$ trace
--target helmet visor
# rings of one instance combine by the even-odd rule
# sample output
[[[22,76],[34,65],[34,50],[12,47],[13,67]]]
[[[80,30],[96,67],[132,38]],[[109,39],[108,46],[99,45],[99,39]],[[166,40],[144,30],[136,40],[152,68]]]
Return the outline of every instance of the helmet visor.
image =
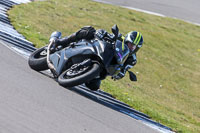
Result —
[[[129,50],[130,48],[131,53],[132,52],[136,49],[136,45],[133,44],[129,42],[127,43]]]

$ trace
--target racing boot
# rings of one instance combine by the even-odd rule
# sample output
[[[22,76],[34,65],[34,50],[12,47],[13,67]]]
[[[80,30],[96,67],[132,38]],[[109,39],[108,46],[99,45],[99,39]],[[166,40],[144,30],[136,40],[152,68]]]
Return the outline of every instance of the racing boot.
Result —
[[[101,80],[98,78],[99,79],[94,79],[86,83],[85,82],[86,88],[87,86],[90,90],[95,91],[99,89],[101,84]]]

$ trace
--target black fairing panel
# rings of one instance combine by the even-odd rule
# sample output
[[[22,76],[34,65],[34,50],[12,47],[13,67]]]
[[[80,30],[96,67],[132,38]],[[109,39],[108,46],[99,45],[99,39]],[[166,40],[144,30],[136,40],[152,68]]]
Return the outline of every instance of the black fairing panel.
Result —
[[[74,56],[81,55],[87,55],[96,54],[96,53],[93,47],[91,47],[93,46],[89,44],[84,42],[81,42],[75,45],[75,46],[70,48],[64,49],[65,51],[65,58],[69,59],[70,58]]]
[[[50,59],[51,61],[54,65],[56,69],[57,74],[59,74],[60,75],[68,60],[73,57],[76,56],[76,57],[79,56],[83,57],[85,55],[96,55],[96,53],[92,45],[84,42],[80,42],[80,43],[74,45],[74,46],[66,48],[62,50],[57,52],[50,56]]]
[[[50,56],[50,59],[54,66],[58,75],[59,74],[61,73],[64,66],[67,60],[66,61],[64,57],[65,55],[65,51],[63,50],[60,51],[55,53]]]
[[[103,57],[103,62],[106,68],[109,64],[110,66],[110,63],[112,60],[114,56],[115,50],[114,50],[112,45],[111,44],[107,44],[105,47],[105,48],[104,52],[102,56],[103,56],[102,59]]]

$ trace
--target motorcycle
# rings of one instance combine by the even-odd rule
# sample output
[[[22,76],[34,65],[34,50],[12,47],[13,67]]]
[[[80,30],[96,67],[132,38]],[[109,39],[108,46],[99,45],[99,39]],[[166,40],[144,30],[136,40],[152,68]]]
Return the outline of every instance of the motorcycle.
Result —
[[[92,80],[97,79],[104,80],[108,75],[115,79],[115,77],[120,71],[130,52],[128,47],[125,44],[123,47],[121,41],[117,40],[119,32],[117,25],[115,25],[111,28],[113,34],[103,38],[94,37],[96,38],[92,40],[82,40],[75,43],[71,43],[68,47],[62,48],[61,46],[55,47],[54,43],[56,39],[61,38],[61,32],[54,32],[52,33],[49,41],[49,45],[36,50],[30,56],[28,62],[31,68],[37,71],[41,71],[49,69],[57,80],[60,85],[67,87],[71,87],[85,83],[86,83]],[[129,76],[131,81],[136,81],[137,79],[135,74],[128,70]]]

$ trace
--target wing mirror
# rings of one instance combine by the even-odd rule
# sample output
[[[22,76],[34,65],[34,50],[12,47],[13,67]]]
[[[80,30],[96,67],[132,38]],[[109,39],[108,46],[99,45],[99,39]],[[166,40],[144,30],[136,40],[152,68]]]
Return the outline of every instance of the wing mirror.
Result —
[[[112,32],[115,36],[114,40],[117,40],[119,32],[119,30],[116,24],[111,28]]]
[[[133,72],[129,71],[128,70],[129,74],[129,79],[132,81],[137,81],[137,77],[136,76]]]
[[[61,32],[56,31],[52,33],[50,37],[50,42],[52,40],[61,38],[62,34]]]

